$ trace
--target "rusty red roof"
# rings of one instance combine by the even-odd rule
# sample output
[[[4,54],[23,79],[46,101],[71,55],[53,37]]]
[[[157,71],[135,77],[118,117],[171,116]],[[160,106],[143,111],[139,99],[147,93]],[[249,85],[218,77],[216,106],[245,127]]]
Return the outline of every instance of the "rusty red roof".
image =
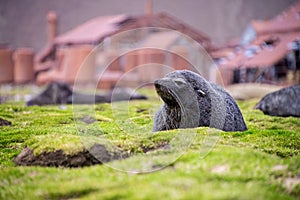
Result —
[[[43,63],[48,60],[53,61],[53,59],[58,59],[54,56],[56,51],[54,50],[62,46],[76,45],[80,45],[89,44],[96,45],[102,42],[105,38],[121,32],[138,28],[147,27],[153,27],[164,28],[178,31],[179,32],[185,34],[200,44],[209,52],[212,47],[211,40],[207,35],[195,29],[189,25],[170,15],[164,12],[156,13],[157,14],[140,15],[135,16],[125,15],[101,16],[90,20],[72,29],[71,30],[56,37],[53,44],[49,44],[45,49],[38,53],[36,61],[37,66],[42,66]],[[37,67],[36,70],[45,69]]]
[[[300,39],[300,32],[291,32],[291,33],[272,35],[273,37],[277,38],[278,42],[271,47],[266,47],[252,57],[243,64],[246,67],[266,67],[271,66],[275,64],[281,60],[290,50],[290,46],[291,42],[295,41]]]
[[[92,19],[73,29],[63,34],[58,36],[55,40],[55,44],[61,45],[62,44],[84,44],[89,43],[91,44],[101,40],[105,37],[113,33],[119,29],[120,28],[120,24],[126,20],[129,19],[129,15],[116,15],[112,16],[103,16]]]
[[[227,55],[226,59],[220,64],[221,67],[230,68],[237,68],[242,67],[246,68],[261,67],[267,67],[272,66],[278,62],[290,51],[290,47],[291,43],[295,41],[300,39],[300,31],[298,32],[294,32],[282,34],[281,33],[277,34],[269,34],[261,36],[257,38],[251,43],[253,44],[248,46],[238,53],[235,53],[229,56]],[[277,42],[270,46],[265,45],[265,42],[270,38],[275,38]],[[247,51],[253,51],[248,54],[247,56]]]
[[[47,47],[41,52],[39,54],[39,61],[43,62],[48,59],[51,54],[57,46],[74,45],[87,44],[91,44],[95,45],[100,43],[107,37],[120,32],[137,28],[148,27],[154,27],[165,28],[175,30],[187,35],[196,41],[204,47],[208,52],[212,47],[211,40],[206,34],[195,29],[189,25],[170,15],[164,12],[148,15],[140,15],[136,16],[124,15],[102,16],[89,20],[86,22],[55,38],[54,43],[49,45],[51,48]]]
[[[251,23],[252,27],[255,29],[258,34],[263,34],[277,32],[296,31],[300,30],[300,1],[298,1],[295,3],[287,9],[280,14],[273,18],[269,20],[253,20]]]
[[[173,17],[166,13],[162,12],[157,14],[149,15],[132,16],[126,15],[104,16],[98,17],[90,20],[84,23],[65,33],[58,36],[55,40],[55,44],[59,45],[80,44],[96,44],[102,41],[106,37],[116,33],[136,28],[147,27],[154,27],[167,28],[178,31],[187,35],[203,45],[204,48],[209,49],[211,45],[210,38],[205,34],[193,28],[187,24]]]
[[[248,68],[261,67],[268,67],[272,66],[278,62],[285,57],[290,50],[290,46],[292,42],[296,41],[300,41],[300,1],[298,1],[290,7],[279,15],[269,20],[262,21],[256,20],[257,21],[252,21],[252,25],[256,32],[257,32],[256,37],[250,44],[241,48],[240,52],[234,52],[228,56],[223,57],[223,62],[220,63],[220,67],[229,68],[235,68],[244,67]]]

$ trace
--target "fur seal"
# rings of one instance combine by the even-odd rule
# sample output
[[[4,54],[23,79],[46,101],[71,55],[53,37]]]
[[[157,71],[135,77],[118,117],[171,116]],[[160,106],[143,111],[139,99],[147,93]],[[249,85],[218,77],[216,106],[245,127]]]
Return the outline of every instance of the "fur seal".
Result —
[[[153,131],[169,130],[179,128],[190,128],[203,126],[207,127],[211,127],[226,131],[245,131],[247,128],[240,110],[233,98],[223,89],[217,85],[209,82],[199,75],[189,70],[178,70],[168,74],[163,78],[155,81],[154,83],[157,93],[165,103],[155,114]]]
[[[291,86],[265,95],[255,107],[257,109],[261,110],[265,114],[273,116],[278,116],[287,117],[289,116],[300,117],[300,84],[292,86]]]
[[[134,90],[127,88],[121,89],[123,88],[117,88],[114,90],[114,96],[111,91],[104,95],[94,95],[82,94],[77,92],[73,92],[70,88],[68,84],[59,82],[52,82],[47,86],[45,90],[35,97],[25,103],[28,106],[39,105],[39,106],[43,105],[64,104],[80,104],[103,103],[109,103],[113,101],[133,100],[140,99],[147,99],[147,97],[143,95],[137,94]]]

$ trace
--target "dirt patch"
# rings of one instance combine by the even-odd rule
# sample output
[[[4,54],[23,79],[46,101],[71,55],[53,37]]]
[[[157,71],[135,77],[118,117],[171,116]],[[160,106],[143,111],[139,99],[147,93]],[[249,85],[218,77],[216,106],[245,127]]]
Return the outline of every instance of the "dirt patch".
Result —
[[[94,144],[89,150],[85,150],[72,155],[65,154],[62,150],[58,150],[53,152],[45,152],[40,154],[36,156],[34,155],[34,151],[28,147],[25,147],[19,155],[15,157],[14,162],[16,165],[29,166],[35,165],[40,166],[67,167],[81,167],[94,165],[112,161],[113,160],[118,160],[123,159],[128,157],[127,153],[121,152],[110,152],[104,145]]]
[[[122,160],[134,155],[121,150],[109,150],[105,145],[99,144],[95,144],[88,150],[84,150],[71,155],[65,154],[63,150],[58,150],[50,152],[44,152],[38,155],[34,155],[34,150],[30,149],[29,147],[25,147],[20,153],[20,154],[15,157],[13,161],[16,165],[21,166],[37,166],[60,167],[69,167],[71,168],[76,167],[80,167],[89,166],[106,163],[115,160]],[[141,146],[143,153],[147,153],[161,149],[164,150],[170,149],[170,145],[166,142],[163,142],[154,147],[149,147]]]
[[[0,126],[11,126],[12,123],[10,121],[0,118]]]

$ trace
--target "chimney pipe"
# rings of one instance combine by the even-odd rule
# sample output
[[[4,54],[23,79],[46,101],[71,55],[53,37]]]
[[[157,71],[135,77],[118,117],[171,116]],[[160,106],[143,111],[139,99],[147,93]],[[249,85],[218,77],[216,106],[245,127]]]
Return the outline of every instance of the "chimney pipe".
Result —
[[[47,24],[48,22],[47,27],[48,43],[52,43],[57,35],[57,26],[58,22],[57,15],[55,11],[49,11],[47,15]]]
[[[145,7],[145,15],[150,16],[153,14],[153,5],[152,0],[146,0]]]

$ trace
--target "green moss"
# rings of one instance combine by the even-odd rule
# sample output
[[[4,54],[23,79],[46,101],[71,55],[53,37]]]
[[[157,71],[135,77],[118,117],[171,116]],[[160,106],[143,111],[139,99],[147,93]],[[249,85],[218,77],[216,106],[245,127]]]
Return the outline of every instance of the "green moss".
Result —
[[[150,99],[146,101],[121,102],[110,104],[100,104],[93,107],[86,105],[68,105],[66,110],[60,110],[58,106],[32,107],[26,107],[21,103],[0,105],[0,117],[12,122],[12,126],[6,126],[0,127],[0,199],[159,199],[299,199],[299,189],[300,185],[297,181],[300,175],[300,118],[288,117],[287,118],[266,116],[258,110],[252,110],[258,100],[238,102],[249,130],[244,132],[224,132],[206,128],[165,131],[153,133],[152,129],[154,112],[162,103],[157,99],[154,91],[143,90],[144,94],[150,94]],[[107,141],[130,154],[130,158],[97,166],[75,169],[68,169],[37,167],[14,167],[12,160],[25,146],[31,147],[36,154],[60,149],[69,154],[74,154],[93,144]],[[160,171],[139,175],[133,175],[118,171],[112,168],[129,171],[135,173],[143,171]],[[291,187],[286,185],[287,180],[292,180],[296,183]],[[87,123],[82,120],[85,115],[92,120]]]
[[[242,150],[236,147],[229,147],[217,145],[209,155],[203,159],[199,158],[199,153],[191,149],[172,165],[158,172],[141,175],[130,175],[112,169],[106,166],[98,166],[80,169],[70,169],[66,170],[51,168],[23,167],[3,169],[0,174],[3,178],[0,183],[6,189],[0,194],[5,197],[29,199],[62,198],[99,199],[112,199],[116,198],[133,199],[199,199],[293,199],[287,192],[276,183],[276,179],[272,180],[272,167],[284,162],[279,158],[259,151],[247,150]],[[113,163],[120,168],[123,166],[135,166],[141,163],[141,159],[148,160],[144,157],[132,157],[121,162]],[[215,169],[223,166],[227,166],[224,171],[216,171]],[[16,189],[15,183],[18,183],[18,191]]]

